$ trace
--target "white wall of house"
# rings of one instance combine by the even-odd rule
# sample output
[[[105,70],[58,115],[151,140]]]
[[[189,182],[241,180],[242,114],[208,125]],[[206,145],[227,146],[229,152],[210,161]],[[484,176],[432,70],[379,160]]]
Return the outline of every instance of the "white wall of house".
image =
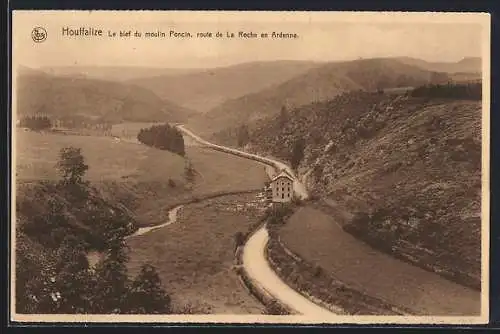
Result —
[[[292,200],[293,194],[293,181],[285,176],[283,176],[276,179],[271,182],[272,194],[272,198],[273,202],[288,202]]]

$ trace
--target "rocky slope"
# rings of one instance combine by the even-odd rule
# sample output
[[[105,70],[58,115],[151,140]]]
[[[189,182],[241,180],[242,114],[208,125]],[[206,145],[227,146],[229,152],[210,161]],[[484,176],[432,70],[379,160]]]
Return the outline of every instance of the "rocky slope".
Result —
[[[249,148],[285,159],[289,158],[293,142],[300,137],[306,140],[305,156],[299,168],[302,175],[306,174],[309,187],[322,199],[322,205],[339,219],[344,228],[375,246],[400,255],[431,270],[444,273],[470,286],[478,287],[480,278],[480,261],[481,147],[481,102],[472,100],[415,98],[404,95],[395,96],[363,92],[353,92],[340,95],[331,101],[306,105],[293,111],[285,125],[276,118],[261,122],[252,129]]]

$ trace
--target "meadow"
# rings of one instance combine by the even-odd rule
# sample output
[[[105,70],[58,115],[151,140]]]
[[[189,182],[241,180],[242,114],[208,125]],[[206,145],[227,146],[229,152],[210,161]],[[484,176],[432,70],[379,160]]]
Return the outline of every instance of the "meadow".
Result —
[[[192,184],[187,182],[185,176],[185,160],[176,154],[127,141],[118,141],[110,137],[81,136],[41,133],[18,130],[16,134],[16,179],[18,183],[29,182],[37,182],[42,180],[55,181],[60,179],[55,167],[60,149],[69,146],[80,147],[89,167],[85,178],[101,191],[103,198],[122,204],[133,212],[139,226],[144,226],[160,224],[168,217],[168,210],[177,203],[206,196],[215,193],[262,189],[267,177],[264,166],[249,160],[195,146],[186,146],[186,158],[190,160],[196,171],[196,175]]]
[[[179,212],[177,222],[149,233],[128,239],[127,243],[130,249],[130,258],[128,267],[130,274],[135,274],[143,263],[150,263],[156,267],[165,288],[171,296],[174,305],[179,305],[181,312],[229,314],[258,314],[265,310],[263,306],[246,291],[233,268],[234,262],[234,237],[237,232],[245,233],[249,228],[261,216],[260,205],[254,194],[225,196],[185,206]]]
[[[142,145],[116,141],[108,137],[64,135],[47,133],[40,133],[18,130],[16,134],[16,172],[18,180],[54,180],[59,179],[55,165],[59,158],[59,153],[62,148],[70,146],[81,148],[86,162],[89,166],[86,177],[88,181],[95,182],[110,180],[121,180],[132,179],[138,181],[148,181],[168,179],[183,180],[184,162],[181,157],[167,151],[158,150]]]

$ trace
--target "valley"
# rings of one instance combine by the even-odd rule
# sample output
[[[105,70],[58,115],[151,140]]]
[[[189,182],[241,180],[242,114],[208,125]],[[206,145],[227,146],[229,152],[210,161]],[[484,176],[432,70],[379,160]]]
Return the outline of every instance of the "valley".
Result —
[[[21,246],[48,257],[43,243],[49,240],[55,252],[62,251],[54,241],[65,236],[56,226],[59,222],[77,236],[86,234],[84,251],[108,252],[117,236],[128,256],[119,269],[140,281],[150,265],[169,298],[170,314],[279,314],[273,302],[299,314],[414,315],[476,315],[480,313],[481,267],[481,86],[477,82],[478,59],[468,59],[455,63],[437,63],[405,57],[364,59],[329,63],[284,61],[248,63],[218,68],[153,71],[145,69],[120,77],[118,69],[108,68],[115,81],[102,80],[94,69],[80,69],[91,75],[78,77],[61,68],[58,75],[24,68],[18,79],[18,116],[42,114],[53,120],[82,118],[84,123],[111,124],[104,134],[20,128],[15,129],[15,166],[19,224],[30,227]],[[70,195],[72,187],[61,181],[61,151],[69,147],[79,148],[86,164],[83,188],[98,204],[91,210]],[[184,151],[177,155],[167,146],[149,147],[137,140],[139,130],[166,123],[177,131]],[[282,206],[288,213],[280,212],[278,204],[270,205],[263,191],[271,176],[283,169],[291,176],[294,199]],[[55,218],[41,225],[48,234],[40,238],[33,226],[44,216]],[[104,258],[96,261],[101,271],[108,264]],[[63,206],[60,213],[55,205],[59,200]],[[108,212],[99,217],[99,207]]]

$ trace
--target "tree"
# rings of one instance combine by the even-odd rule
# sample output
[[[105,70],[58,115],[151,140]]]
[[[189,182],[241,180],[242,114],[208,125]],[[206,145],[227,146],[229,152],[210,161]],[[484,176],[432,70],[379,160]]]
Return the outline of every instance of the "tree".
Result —
[[[284,105],[281,108],[279,116],[279,122],[280,126],[283,126],[288,122],[289,116],[287,109]]]
[[[196,176],[196,172],[192,164],[189,160],[186,160],[185,167],[185,177],[187,181],[187,182],[192,183],[194,182]]]
[[[95,270],[95,283],[92,301],[92,312],[101,314],[116,313],[128,313],[129,283],[127,272],[126,263],[128,259],[124,246],[118,243],[111,246],[103,260],[98,263]]]
[[[52,302],[50,299],[47,286],[50,281],[51,261],[54,257],[50,250],[45,249],[39,243],[33,242],[30,238],[20,231],[16,231],[16,282],[15,286],[16,290],[16,312],[28,314],[39,313],[50,313],[52,308]]]
[[[291,167],[295,170],[297,169],[304,156],[305,144],[305,139],[301,137],[295,140],[293,147],[291,157]]]
[[[242,246],[244,242],[244,236],[242,232],[239,231],[235,233],[234,238],[234,252],[240,246]]]
[[[128,303],[130,306],[128,312],[136,314],[165,314],[171,312],[170,298],[162,287],[160,278],[155,268],[149,264],[146,264],[141,267],[141,270],[132,283],[130,289]]]
[[[238,130],[238,146],[241,147],[245,146],[249,141],[250,140],[250,136],[249,132],[248,127],[247,125],[241,125],[239,129]]]
[[[85,161],[80,148],[67,147],[61,149],[60,153],[60,157],[56,167],[61,174],[65,182],[66,183],[75,184],[79,184],[83,183],[83,178],[89,166],[85,164]]]
[[[88,312],[93,295],[91,290],[94,282],[88,269],[89,265],[86,256],[86,251],[84,246],[79,238],[73,235],[68,235],[56,252],[55,274],[53,280],[53,289],[51,296],[55,305],[55,313],[63,313],[67,314],[82,313]]]

